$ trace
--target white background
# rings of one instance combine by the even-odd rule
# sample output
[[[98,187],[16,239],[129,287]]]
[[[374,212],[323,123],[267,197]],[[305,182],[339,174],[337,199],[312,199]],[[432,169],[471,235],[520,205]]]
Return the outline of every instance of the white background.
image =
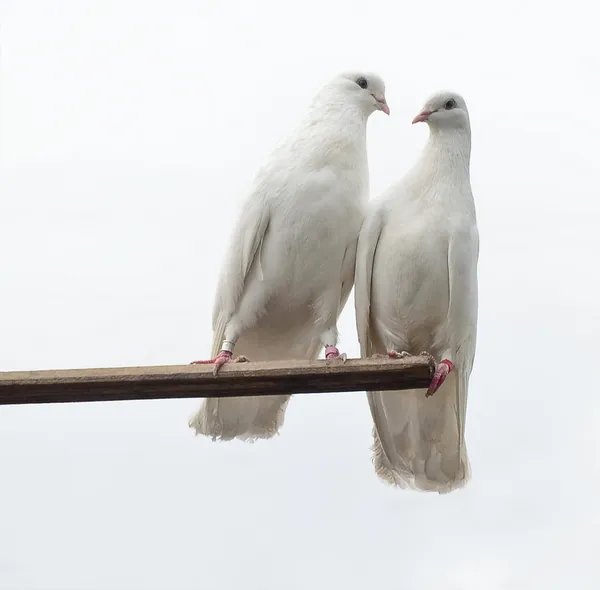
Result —
[[[395,490],[379,482],[370,463],[371,419],[362,393],[295,397],[290,404],[281,437],[265,442],[216,444],[194,436],[186,421],[200,403],[194,400],[0,408],[0,587],[4,590],[313,590],[385,588],[408,590],[597,589],[597,551],[600,426],[597,367],[599,229],[600,52],[592,9],[577,0],[554,9],[548,2],[508,1],[494,5],[465,0],[420,2],[325,0],[235,2],[49,1],[0,1],[0,370],[98,367],[185,363],[210,354],[212,299],[221,257],[239,205],[256,170],[279,139],[299,122],[318,87],[342,69],[368,68],[385,77],[391,117],[376,112],[368,122],[372,194],[395,182],[414,161],[427,136],[427,126],[409,124],[428,94],[442,87],[462,92],[469,105],[473,131],[472,179],[481,232],[479,342],[469,399],[467,437],[474,478],[465,490],[442,496]],[[341,350],[358,355],[352,297],[340,321]]]

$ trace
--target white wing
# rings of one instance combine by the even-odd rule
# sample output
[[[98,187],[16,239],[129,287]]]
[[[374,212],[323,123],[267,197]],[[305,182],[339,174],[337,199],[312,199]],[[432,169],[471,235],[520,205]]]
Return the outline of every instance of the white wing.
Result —
[[[226,260],[218,282],[213,309],[213,337],[212,356],[218,355],[223,341],[225,327],[237,308],[251,270],[254,265],[260,266],[260,252],[269,226],[270,216],[270,209],[266,200],[257,195],[252,195],[244,204],[240,217],[232,235]],[[260,279],[260,269],[256,270]]]
[[[255,281],[262,281],[261,254],[267,237],[270,219],[269,207],[260,197],[253,195],[245,204],[232,237],[230,248],[218,284],[213,311],[213,335],[212,356],[217,355],[221,349],[227,324],[237,310],[243,293]],[[189,421],[189,426],[195,429],[196,433],[209,436],[214,440],[230,440],[234,438],[250,441],[259,438],[269,438],[277,433],[283,422],[286,407],[290,396],[278,396],[205,399],[201,408]],[[243,354],[255,361],[277,360],[285,356],[301,335],[288,332],[274,335],[266,324],[245,332],[236,343],[236,354]],[[315,355],[320,346],[316,342],[309,352]],[[267,290],[255,289],[264,295],[266,304]]]
[[[471,227],[454,235],[451,240],[448,253],[449,283],[450,300],[448,314],[448,332],[453,338],[452,346],[455,350],[457,377],[456,397],[457,415],[457,424],[459,435],[459,453],[463,452],[469,377],[471,372],[475,355],[477,331],[478,301],[477,266],[479,254],[479,239],[477,227],[475,222]]]
[[[364,222],[359,235],[356,259],[355,288],[355,310],[358,336],[361,349],[361,356],[370,357],[374,351],[370,326],[371,296],[373,265],[377,248],[384,223],[384,217],[380,209],[373,209],[367,217]]]

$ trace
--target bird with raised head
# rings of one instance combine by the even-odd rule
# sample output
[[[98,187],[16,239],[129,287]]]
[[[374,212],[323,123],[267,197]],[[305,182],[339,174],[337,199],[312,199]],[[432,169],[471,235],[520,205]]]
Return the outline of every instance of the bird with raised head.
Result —
[[[413,121],[428,123],[429,139],[417,162],[403,179],[374,201],[361,230],[357,254],[355,298],[357,324],[362,356],[386,355],[393,358],[423,354],[432,361],[433,375],[429,389],[392,392],[367,392],[374,424],[374,462],[378,475],[387,482],[406,488],[444,493],[463,486],[471,475],[465,439],[465,424],[468,385],[475,355],[478,306],[477,270],[479,245],[475,206],[470,183],[471,134],[469,113],[464,99],[454,92],[440,92],[430,98]]]

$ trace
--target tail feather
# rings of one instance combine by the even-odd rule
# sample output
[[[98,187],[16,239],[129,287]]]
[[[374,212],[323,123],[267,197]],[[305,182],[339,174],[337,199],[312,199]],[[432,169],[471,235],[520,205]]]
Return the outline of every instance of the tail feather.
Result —
[[[390,392],[368,392],[369,401],[374,422],[373,461],[377,475],[385,482],[403,488],[446,493],[465,486],[470,477],[470,468],[464,435],[463,392],[464,380],[453,371],[435,394],[429,398],[425,398],[425,390],[414,390]]]
[[[270,439],[278,433],[284,422],[285,412],[290,396],[268,396],[262,397],[243,398],[239,397],[229,398],[215,398],[205,400],[201,408],[190,420],[189,425],[198,433],[209,437],[214,441],[218,440],[225,441],[237,438],[244,441],[253,442],[259,439]]]

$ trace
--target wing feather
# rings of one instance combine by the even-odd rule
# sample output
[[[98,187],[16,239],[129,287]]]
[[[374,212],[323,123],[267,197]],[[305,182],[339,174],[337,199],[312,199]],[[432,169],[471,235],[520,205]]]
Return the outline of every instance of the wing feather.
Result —
[[[224,338],[224,332],[228,322],[237,308],[245,287],[250,270],[254,264],[260,264],[260,253],[270,222],[270,209],[264,199],[253,196],[244,204],[241,214],[231,237],[228,253],[219,278],[213,308],[213,341],[212,356],[218,354]]]
[[[370,328],[371,295],[373,266],[377,248],[384,225],[384,216],[379,208],[371,211],[362,225],[359,236],[356,259],[355,284],[355,308],[358,336],[361,349],[361,356],[366,357],[370,356],[374,353]]]

